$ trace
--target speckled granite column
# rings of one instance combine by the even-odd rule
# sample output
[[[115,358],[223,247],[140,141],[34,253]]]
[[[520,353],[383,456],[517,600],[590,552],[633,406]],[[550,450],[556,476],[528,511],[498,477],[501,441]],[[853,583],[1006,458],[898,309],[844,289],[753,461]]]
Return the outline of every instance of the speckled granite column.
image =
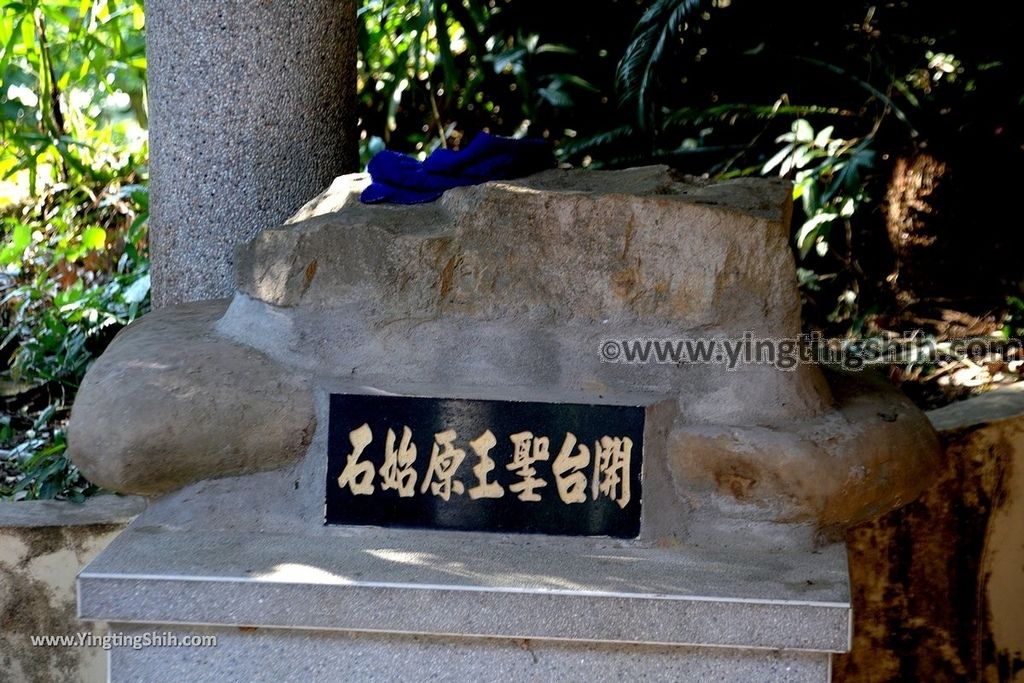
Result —
[[[154,305],[161,306],[185,301],[222,297],[233,291],[232,260],[234,246],[279,223],[357,162],[354,104],[355,74],[355,10],[352,0],[266,0],[243,2],[236,0],[148,0],[146,6],[149,71],[151,252]]]

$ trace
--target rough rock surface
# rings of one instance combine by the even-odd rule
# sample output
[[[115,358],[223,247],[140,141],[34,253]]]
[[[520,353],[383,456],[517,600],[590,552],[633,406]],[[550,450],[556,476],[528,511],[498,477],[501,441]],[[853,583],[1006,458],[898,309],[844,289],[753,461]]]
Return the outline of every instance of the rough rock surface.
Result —
[[[932,480],[939,467],[939,442],[927,418],[910,400],[883,379],[872,374],[835,374],[830,376],[836,408],[818,419],[751,426],[727,425],[683,425],[670,435],[669,450],[681,497],[695,497],[700,493],[715,503],[713,515],[742,514],[745,518],[787,522],[813,522],[830,534],[912,502]]]
[[[333,307],[356,301],[371,315],[383,319],[463,314],[481,320],[532,314],[536,318],[595,323],[612,318],[650,324],[667,323],[679,328],[748,326],[766,336],[799,332],[799,300],[788,243],[789,189],[782,182],[739,180],[704,186],[679,182],[665,166],[596,173],[551,170],[520,181],[491,183],[449,191],[436,203],[411,206],[354,205],[264,232],[237,251],[237,282],[241,292],[275,306]]]
[[[365,176],[348,176],[302,210],[307,219],[264,231],[236,254],[239,291],[217,330],[286,364],[312,371],[351,375],[369,383],[396,386],[431,384],[532,387],[536,390],[640,391],[679,397],[683,415],[690,420],[740,423],[819,415],[828,403],[828,389],[818,373],[804,365],[789,373],[752,365],[735,374],[707,364],[619,364],[603,362],[598,350],[606,339],[740,337],[748,331],[760,338],[796,336],[800,330],[800,301],[787,233],[791,207],[788,185],[773,181],[739,180],[697,185],[679,180],[664,166],[603,172],[549,171],[524,179],[449,190],[437,203],[414,206],[352,205],[353,188],[365,182]]]
[[[90,481],[120,492],[156,495],[205,478],[271,469],[298,459],[304,453],[316,426],[308,380],[303,374],[279,367],[259,352],[213,334],[211,324],[223,314],[226,303],[222,300],[176,306],[152,312],[122,330],[88,372],[74,403],[69,426],[69,455]]]

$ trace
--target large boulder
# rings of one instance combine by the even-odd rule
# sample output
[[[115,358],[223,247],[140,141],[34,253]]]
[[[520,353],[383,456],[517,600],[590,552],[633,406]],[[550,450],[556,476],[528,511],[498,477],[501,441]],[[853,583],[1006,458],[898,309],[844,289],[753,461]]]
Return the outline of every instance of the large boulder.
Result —
[[[115,491],[151,495],[163,493],[202,479],[272,469],[299,458],[306,450],[316,425],[308,379],[303,374],[281,367],[261,353],[213,333],[212,325],[226,310],[225,300],[180,305],[155,311],[124,328],[88,372],[74,403],[68,432],[71,458],[90,481]]]

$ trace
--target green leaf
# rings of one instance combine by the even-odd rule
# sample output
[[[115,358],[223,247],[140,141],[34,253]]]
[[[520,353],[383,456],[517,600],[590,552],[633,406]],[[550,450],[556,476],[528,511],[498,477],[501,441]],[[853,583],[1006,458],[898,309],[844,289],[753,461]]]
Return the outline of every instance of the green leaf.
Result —
[[[563,158],[586,153],[616,145],[628,145],[635,134],[634,128],[629,124],[588,137],[567,141],[563,141],[557,151],[558,155]]]
[[[9,265],[21,260],[25,250],[31,243],[31,227],[25,224],[17,223],[11,231],[10,237],[2,251],[0,251],[0,264],[5,265]]]
[[[556,44],[552,43],[550,44],[543,44],[536,48],[535,53],[538,54],[548,53],[574,55],[577,54],[577,50],[564,44]]]
[[[84,230],[81,236],[82,245],[87,249],[101,251],[104,249],[106,241],[106,232],[102,227],[94,226]]]
[[[14,46],[17,39],[20,34],[20,29],[25,16],[22,15],[17,17],[15,23],[9,27],[11,32],[5,44],[3,52],[0,56],[0,74],[5,73],[8,63],[10,62],[14,52]]]
[[[771,158],[765,164],[762,168],[761,172],[764,176],[769,173],[774,169],[780,166],[791,155],[794,150],[794,144],[789,144],[784,147]]]
[[[817,238],[825,225],[837,219],[837,215],[833,213],[821,213],[811,218],[804,223],[798,231],[795,237],[796,244],[800,252],[801,258],[806,257],[810,250],[815,244]]]
[[[143,301],[150,290],[150,275],[146,274],[135,281],[126,289],[123,295],[124,301],[131,304]]]
[[[27,248],[31,243],[31,229],[29,225],[19,223],[13,228],[9,245],[19,252]]]
[[[574,102],[571,96],[562,89],[553,84],[551,87],[541,89],[537,91],[538,95],[554,107],[559,108],[573,107]]]
[[[809,122],[804,119],[798,119],[792,123],[792,129],[798,142],[809,143],[814,142],[814,131]]]

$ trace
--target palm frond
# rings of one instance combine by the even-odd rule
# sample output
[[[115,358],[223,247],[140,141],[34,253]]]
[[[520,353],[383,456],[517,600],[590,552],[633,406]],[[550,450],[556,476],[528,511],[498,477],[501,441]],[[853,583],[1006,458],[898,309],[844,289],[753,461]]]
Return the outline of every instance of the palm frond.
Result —
[[[859,77],[850,71],[837,65],[826,62],[810,57],[796,56],[795,59],[799,60],[849,79],[854,83],[876,98],[892,111],[896,118],[906,125],[910,131],[912,137],[919,137],[920,133],[913,125],[904,111],[886,94],[870,83]]]
[[[644,129],[652,123],[652,96],[658,65],[678,36],[689,18],[713,4],[712,0],[657,0],[643,15],[634,30],[632,40],[619,63],[616,78],[621,103],[635,108],[637,122]]]

